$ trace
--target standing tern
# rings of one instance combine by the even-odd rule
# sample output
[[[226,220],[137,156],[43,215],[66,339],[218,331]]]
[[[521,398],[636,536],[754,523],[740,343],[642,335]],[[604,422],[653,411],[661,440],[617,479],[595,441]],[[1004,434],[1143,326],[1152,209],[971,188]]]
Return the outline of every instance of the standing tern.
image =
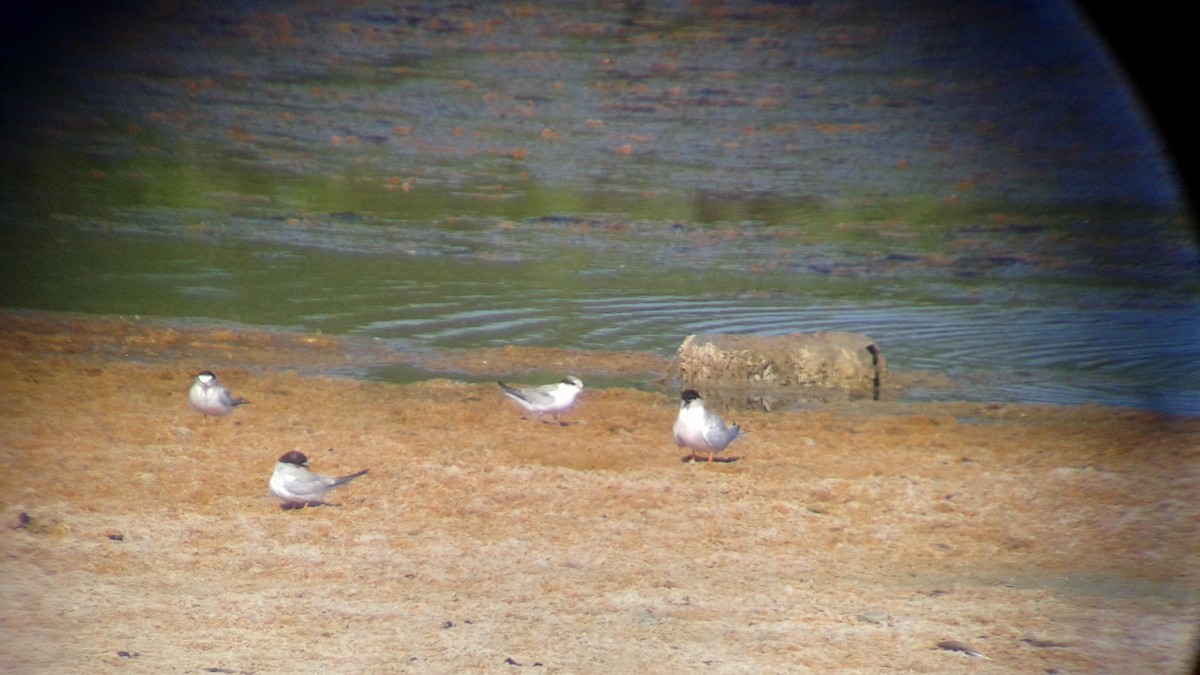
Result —
[[[697,454],[707,454],[709,463],[713,463],[713,456],[721,452],[740,435],[740,430],[737,424],[726,427],[720,417],[706,410],[700,396],[697,391],[689,389],[682,392],[679,412],[673,427],[674,440],[678,446],[688,448],[692,454],[684,459],[694,459]]]
[[[541,417],[548,414],[561,424],[558,416],[568,410],[574,405],[577,396],[584,386],[580,379],[574,376],[568,376],[559,382],[553,384],[531,387],[516,387],[508,385],[503,382],[498,382],[504,394],[519,403],[524,409]]]

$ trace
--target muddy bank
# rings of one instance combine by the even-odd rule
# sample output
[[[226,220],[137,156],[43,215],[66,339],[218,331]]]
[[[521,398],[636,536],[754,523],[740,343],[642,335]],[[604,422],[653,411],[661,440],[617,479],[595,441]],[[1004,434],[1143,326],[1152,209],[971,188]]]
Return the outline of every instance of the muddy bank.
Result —
[[[717,466],[681,464],[669,430],[677,407],[671,395],[617,388],[586,390],[567,427],[529,421],[491,385],[435,380],[405,386],[308,375],[301,364],[349,358],[344,343],[323,336],[265,335],[129,321],[11,314],[0,316],[0,512],[3,516],[0,667],[7,672],[313,672],[493,672],[536,667],[539,672],[1182,672],[1189,666],[1198,618],[1200,421],[1101,407],[845,402],[798,412],[742,413],[733,418],[751,432],[735,447],[744,460]],[[341,506],[282,513],[266,496],[265,483],[276,457],[292,449],[306,452],[318,472],[372,471],[334,496]],[[204,420],[185,403],[191,375],[206,366],[251,403],[225,418]],[[949,639],[969,644],[991,661],[936,648]]]

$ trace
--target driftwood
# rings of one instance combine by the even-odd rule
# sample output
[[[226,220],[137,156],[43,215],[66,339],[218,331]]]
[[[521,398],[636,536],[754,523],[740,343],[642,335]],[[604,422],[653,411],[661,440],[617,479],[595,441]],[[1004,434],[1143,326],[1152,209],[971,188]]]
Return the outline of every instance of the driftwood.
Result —
[[[696,388],[707,398],[719,391],[723,397],[743,398],[740,404],[771,409],[771,401],[782,402],[799,398],[809,400],[826,400],[840,398],[880,398],[887,367],[882,354],[871,338],[861,334],[838,332],[820,332],[777,336],[729,334],[698,334],[688,336],[680,346],[670,368],[669,376],[679,380],[683,388]]]

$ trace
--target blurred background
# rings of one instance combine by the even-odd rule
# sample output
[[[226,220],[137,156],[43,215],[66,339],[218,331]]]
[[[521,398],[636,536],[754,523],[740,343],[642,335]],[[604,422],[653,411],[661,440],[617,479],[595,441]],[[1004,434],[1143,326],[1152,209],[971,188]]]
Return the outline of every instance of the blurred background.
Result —
[[[1178,140],[1179,23],[1162,14],[1120,17],[1062,2],[658,2],[590,3],[163,2],[85,8],[16,2],[0,11],[6,31],[0,141],[0,306],[334,334],[378,341],[405,352],[516,345],[671,353],[688,333],[849,330],[874,337],[894,370],[945,376],[945,386],[909,389],[908,398],[1128,405],[1173,413],[1200,414],[1200,385],[1186,375],[1200,356],[1197,249],[1188,188],[1190,150]],[[337,374],[386,379],[422,377],[430,373],[367,368]]]

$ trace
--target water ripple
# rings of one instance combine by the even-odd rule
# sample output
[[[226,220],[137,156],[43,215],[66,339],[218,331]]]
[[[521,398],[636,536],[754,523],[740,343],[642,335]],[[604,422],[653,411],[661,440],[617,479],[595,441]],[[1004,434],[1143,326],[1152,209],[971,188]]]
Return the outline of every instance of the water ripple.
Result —
[[[844,331],[865,333],[875,339],[894,367],[964,374],[986,372],[1003,379],[1023,380],[1028,387],[1043,379],[1043,396],[1053,400],[1053,383],[1064,378],[1075,382],[1067,388],[1085,387],[1089,379],[1117,386],[1123,381],[1171,388],[1181,364],[1200,361],[1200,311],[1194,306],[1155,310],[1034,307],[949,306],[832,304],[806,305],[741,298],[697,298],[643,295],[623,298],[587,298],[565,303],[558,299],[528,298],[524,306],[481,309],[462,307],[428,316],[410,316],[367,324],[361,332],[382,337],[404,337],[436,348],[568,341],[584,348],[650,350],[670,354],[688,333],[729,332],[780,335],[797,332]]]

